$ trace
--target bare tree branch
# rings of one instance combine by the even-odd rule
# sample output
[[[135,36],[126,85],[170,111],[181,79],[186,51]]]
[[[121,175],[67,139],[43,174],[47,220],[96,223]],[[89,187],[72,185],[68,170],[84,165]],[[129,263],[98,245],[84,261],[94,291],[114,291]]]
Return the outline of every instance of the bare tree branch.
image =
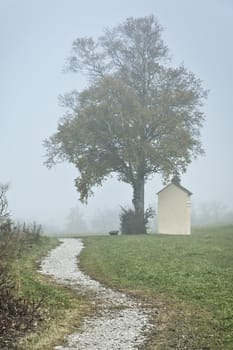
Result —
[[[8,210],[8,202],[7,197],[6,195],[9,189],[9,184],[1,184],[0,182],[0,224],[2,223],[9,218],[10,214]]]

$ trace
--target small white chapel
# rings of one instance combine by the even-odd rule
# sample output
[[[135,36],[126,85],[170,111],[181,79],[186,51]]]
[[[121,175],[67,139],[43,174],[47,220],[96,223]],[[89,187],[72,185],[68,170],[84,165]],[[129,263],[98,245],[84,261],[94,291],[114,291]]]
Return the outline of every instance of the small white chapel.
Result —
[[[179,179],[176,175],[170,183],[157,193],[158,198],[157,211],[157,231],[159,234],[186,235],[191,235],[191,197],[192,193],[188,190],[182,186],[181,187]]]

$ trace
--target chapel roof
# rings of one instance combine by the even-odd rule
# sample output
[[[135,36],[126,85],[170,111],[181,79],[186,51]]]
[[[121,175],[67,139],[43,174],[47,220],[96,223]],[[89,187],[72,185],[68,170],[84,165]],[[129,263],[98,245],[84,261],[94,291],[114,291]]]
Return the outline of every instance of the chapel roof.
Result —
[[[172,186],[172,185],[177,187],[188,194],[189,196],[192,195],[192,192],[191,192],[187,189],[179,184],[172,182],[166,186],[158,192],[157,191],[157,195],[161,193],[161,192],[165,190],[169,187]]]

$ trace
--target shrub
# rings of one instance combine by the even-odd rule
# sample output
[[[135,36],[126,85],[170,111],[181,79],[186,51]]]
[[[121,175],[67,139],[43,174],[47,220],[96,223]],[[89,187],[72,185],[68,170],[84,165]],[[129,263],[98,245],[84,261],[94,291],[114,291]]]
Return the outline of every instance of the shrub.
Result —
[[[1,267],[0,270],[0,343],[1,349],[13,349],[17,343],[17,338],[36,327],[38,321],[42,319],[42,313],[40,309],[41,304],[42,300],[37,302],[24,298],[19,298],[17,295],[13,277],[6,272],[5,268]]]
[[[109,235],[118,235],[119,231],[117,230],[111,230],[113,231],[109,231]]]
[[[135,211],[131,208],[127,208],[121,207],[120,219],[121,233],[124,234],[140,234],[144,233],[144,227],[148,228],[149,220],[151,218],[154,216],[154,212],[152,208],[148,208],[144,214],[144,221],[143,226],[140,219]]]

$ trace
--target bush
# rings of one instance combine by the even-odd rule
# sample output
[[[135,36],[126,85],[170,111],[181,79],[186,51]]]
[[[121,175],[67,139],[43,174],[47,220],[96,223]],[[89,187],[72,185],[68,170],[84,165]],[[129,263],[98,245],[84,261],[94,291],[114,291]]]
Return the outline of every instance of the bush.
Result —
[[[8,274],[4,268],[0,268],[0,343],[1,349],[13,349],[17,343],[17,338],[23,335],[27,332],[35,328],[38,322],[38,321],[42,319],[42,313],[40,309],[41,304],[42,300],[35,302],[35,301],[23,298],[19,298],[17,295],[13,277]]]
[[[144,220],[145,221],[141,222],[140,218],[135,211],[131,208],[126,208],[122,207],[121,210],[120,219],[121,233],[124,234],[141,234],[145,232],[145,227],[147,231],[149,220],[149,219],[153,217],[155,212],[151,209],[153,208],[148,208],[144,214]]]
[[[119,231],[117,230],[111,230],[113,231],[109,231],[109,235],[118,235]]]

